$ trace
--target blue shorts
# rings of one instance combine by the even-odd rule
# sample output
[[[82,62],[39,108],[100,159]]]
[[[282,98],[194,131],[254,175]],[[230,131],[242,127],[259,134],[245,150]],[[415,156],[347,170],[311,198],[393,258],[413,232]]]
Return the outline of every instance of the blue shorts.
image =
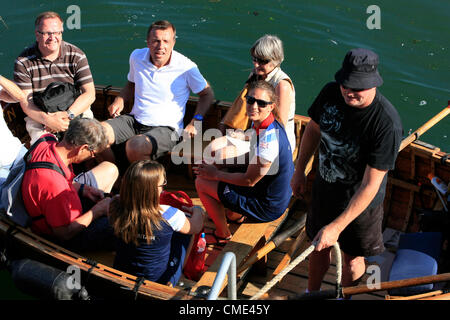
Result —
[[[80,173],[79,175],[74,178],[74,182],[94,187],[98,189],[98,183],[94,175],[90,169],[89,171]],[[80,197],[80,198],[82,205],[83,211],[85,212],[92,208],[95,204],[93,201],[88,198],[82,197]]]
[[[226,183],[222,181],[219,181],[218,186],[217,193],[220,200],[223,205],[234,212],[244,215],[257,221],[254,222],[266,222],[274,220],[279,217],[274,217],[265,211],[258,198],[256,198],[254,190],[250,187],[244,187]]]

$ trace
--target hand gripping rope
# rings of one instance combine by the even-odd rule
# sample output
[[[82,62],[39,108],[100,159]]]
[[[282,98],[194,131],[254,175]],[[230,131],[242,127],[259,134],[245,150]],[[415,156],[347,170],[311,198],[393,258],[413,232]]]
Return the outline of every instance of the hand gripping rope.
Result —
[[[266,283],[266,285],[258,292],[254,296],[249,299],[251,300],[257,300],[268,291],[275,285],[287,274],[295,267],[309,256],[315,248],[317,243],[314,243],[309,247],[276,276],[270,281]],[[336,270],[337,275],[336,288],[337,298],[339,298],[339,293],[341,288],[342,274],[342,260],[340,248],[337,242],[333,247],[334,251],[336,255]]]

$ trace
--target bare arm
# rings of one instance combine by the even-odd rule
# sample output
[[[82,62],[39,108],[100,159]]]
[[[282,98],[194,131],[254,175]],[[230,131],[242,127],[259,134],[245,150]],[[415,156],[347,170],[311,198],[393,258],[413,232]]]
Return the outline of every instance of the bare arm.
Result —
[[[77,98],[69,108],[70,111],[74,113],[75,117],[87,110],[95,100],[96,95],[94,83],[90,82],[85,84],[80,87],[81,91],[81,95]]]
[[[88,211],[80,216],[68,225],[59,227],[52,228],[54,235],[58,238],[62,240],[69,240],[86,228],[95,220],[100,217],[107,214],[111,198],[104,198],[95,205]]]
[[[294,195],[297,197],[304,193],[306,180],[305,173],[305,169],[308,162],[315,152],[319,146],[321,134],[319,125],[311,119],[306,128],[302,139],[300,144],[299,157],[297,161],[296,168],[293,176],[291,181],[291,185]]]
[[[211,105],[214,100],[214,93],[212,89],[208,83],[205,88],[203,90],[198,93],[199,97],[199,100],[194,114],[198,114],[204,116],[205,116]],[[195,119],[192,119],[191,121],[186,127],[184,131],[192,137],[193,136],[197,134],[197,132],[194,126],[194,123]]]
[[[265,176],[268,172],[272,162],[266,161],[256,156],[247,167],[247,171],[243,173],[237,172],[228,172],[220,170],[215,166],[206,164],[200,164],[193,168],[194,172],[199,176],[209,180],[221,181],[235,185],[252,187]]]
[[[331,246],[336,243],[341,232],[355,219],[366,209],[377,193],[379,189],[387,170],[381,170],[366,166],[365,171],[361,185],[351,199],[346,209],[333,221],[320,230],[314,239],[317,243],[316,250],[318,251]]]
[[[133,82],[127,81],[127,84],[124,86],[120,92],[119,96],[117,96],[113,102],[108,108],[110,115],[114,118],[120,115],[120,114],[123,110],[126,102],[132,101],[133,98],[134,100],[135,89],[135,85]]]
[[[0,100],[10,103],[21,102],[19,103],[24,103],[26,99],[25,93],[13,82],[7,79],[0,75],[0,86],[4,88],[0,91]]]
[[[284,126],[286,127],[288,120],[290,108],[292,97],[292,89],[291,85],[288,81],[284,80],[283,80],[281,81],[280,81],[276,88],[276,92],[278,97],[277,112],[279,118],[283,125]]]
[[[206,214],[202,208],[198,206],[194,206],[192,209],[192,215],[191,217],[186,219],[185,223],[179,232],[185,234],[196,234],[200,232],[203,226],[204,220]]]
[[[68,127],[70,121],[68,115],[65,111],[61,111],[53,113],[47,113],[43,111],[33,103],[33,94],[32,89],[27,89],[23,90],[26,96],[26,100],[21,104],[22,109],[26,115],[37,122],[42,124],[54,132],[66,131]]]

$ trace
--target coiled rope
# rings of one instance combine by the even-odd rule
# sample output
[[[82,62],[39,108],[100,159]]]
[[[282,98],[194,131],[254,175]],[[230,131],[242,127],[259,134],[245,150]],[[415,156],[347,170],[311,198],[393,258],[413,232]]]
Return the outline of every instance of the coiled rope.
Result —
[[[304,260],[305,260],[307,256],[313,252],[316,246],[316,243],[314,243],[309,247],[300,255],[295,259],[285,268],[276,276],[271,280],[253,296],[249,300],[257,300],[268,291],[275,285],[287,274],[295,267]],[[341,288],[342,274],[342,260],[340,248],[338,243],[334,243],[333,247],[336,257],[336,273],[337,277],[336,284],[337,288]]]

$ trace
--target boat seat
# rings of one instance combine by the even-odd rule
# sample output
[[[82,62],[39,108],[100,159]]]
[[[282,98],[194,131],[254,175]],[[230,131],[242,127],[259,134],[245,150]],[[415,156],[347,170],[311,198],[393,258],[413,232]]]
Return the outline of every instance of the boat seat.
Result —
[[[409,233],[401,235],[397,252],[389,274],[389,281],[399,280],[427,276],[436,275],[438,270],[438,264],[443,238],[442,232],[420,232],[418,233]],[[416,295],[433,290],[433,284],[424,284],[415,286],[405,287],[389,290],[389,294],[395,296],[401,296]]]

